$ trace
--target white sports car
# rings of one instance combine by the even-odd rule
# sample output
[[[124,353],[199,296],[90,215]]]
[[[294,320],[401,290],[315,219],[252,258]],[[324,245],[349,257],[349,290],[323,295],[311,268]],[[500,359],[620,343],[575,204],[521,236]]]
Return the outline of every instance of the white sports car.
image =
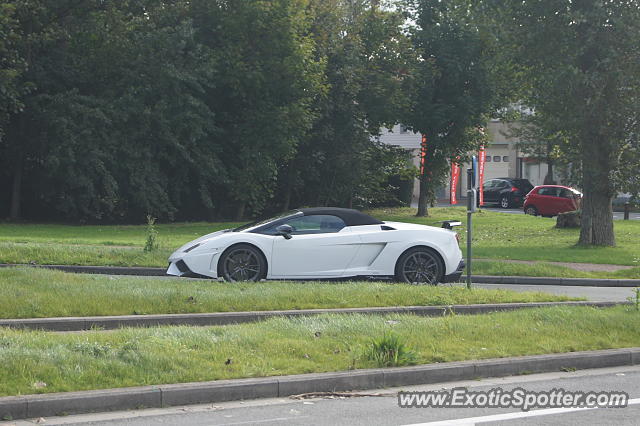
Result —
[[[209,234],[185,244],[170,256],[167,275],[221,278],[228,281],[257,281],[263,279],[315,279],[357,277],[392,277],[403,282],[433,284],[458,280],[465,265],[458,244],[457,233],[450,228],[461,224],[453,221],[444,222],[442,228],[400,222],[383,222],[356,210],[339,208],[302,208],[261,221]]]

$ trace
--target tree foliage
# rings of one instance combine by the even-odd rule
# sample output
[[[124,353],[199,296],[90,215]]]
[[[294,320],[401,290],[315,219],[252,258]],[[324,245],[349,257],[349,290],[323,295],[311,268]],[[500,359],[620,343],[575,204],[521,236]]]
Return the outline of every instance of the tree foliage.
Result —
[[[295,205],[314,204],[365,205],[392,199],[389,176],[410,171],[405,153],[380,145],[372,138],[382,125],[394,125],[407,98],[401,88],[411,46],[402,31],[402,15],[374,1],[332,0],[252,0],[233,2],[222,0],[82,0],[0,0],[0,197],[5,215],[35,219],[138,221],[150,214],[163,220],[250,216]]]
[[[427,204],[434,201],[436,189],[444,184],[450,161],[459,157],[464,158],[470,150],[474,150],[485,141],[482,129],[490,113],[494,111],[501,94],[498,76],[494,68],[494,56],[495,46],[476,6],[476,1],[462,0],[437,2],[429,0],[410,1],[412,14],[416,24],[411,37],[421,57],[413,75],[413,105],[405,121],[415,131],[422,133],[426,138],[427,149],[424,159],[424,172],[421,176],[418,216],[427,215]]]
[[[523,86],[528,87],[523,100],[545,119],[537,121],[547,134],[562,134],[570,143],[559,145],[581,173],[581,187],[585,195],[582,207],[581,244],[615,245],[611,201],[617,191],[624,188],[626,168],[632,167],[638,145],[640,68],[640,1],[598,0],[575,1],[567,0],[544,0],[507,3],[495,0],[494,9],[506,24],[504,34],[505,45],[511,46],[512,61],[520,65]],[[625,167],[624,173],[619,173],[622,163]]]

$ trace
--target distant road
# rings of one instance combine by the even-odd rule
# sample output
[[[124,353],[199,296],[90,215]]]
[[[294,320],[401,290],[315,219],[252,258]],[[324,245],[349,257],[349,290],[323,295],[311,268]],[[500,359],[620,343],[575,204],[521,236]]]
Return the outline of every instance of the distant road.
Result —
[[[490,211],[513,214],[524,214],[523,210],[514,208],[508,209],[504,209],[494,206],[485,206],[481,208]],[[614,212],[614,220],[622,220],[624,217],[624,212]],[[640,213],[634,212],[630,212],[630,220],[640,220]],[[436,207],[450,207],[451,205],[447,203],[439,203]],[[466,206],[466,201],[462,200],[457,206]],[[410,207],[417,208],[417,204],[415,203]]]
[[[561,295],[565,295],[571,297],[584,297],[589,301],[608,301],[623,302],[628,300],[628,298],[633,296],[634,288],[610,287],[592,287],[570,286],[536,285],[508,284],[472,284],[476,287],[490,289],[504,289],[522,292],[540,292]]]

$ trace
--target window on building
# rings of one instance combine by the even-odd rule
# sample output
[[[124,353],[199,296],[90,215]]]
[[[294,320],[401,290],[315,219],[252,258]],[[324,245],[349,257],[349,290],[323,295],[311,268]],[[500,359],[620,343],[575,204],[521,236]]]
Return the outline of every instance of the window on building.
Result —
[[[491,156],[486,156],[485,161],[486,162],[491,162],[492,158]]]
[[[509,162],[509,156],[503,156],[502,159],[503,162]]]
[[[501,156],[493,156],[493,162],[500,162],[501,160]]]

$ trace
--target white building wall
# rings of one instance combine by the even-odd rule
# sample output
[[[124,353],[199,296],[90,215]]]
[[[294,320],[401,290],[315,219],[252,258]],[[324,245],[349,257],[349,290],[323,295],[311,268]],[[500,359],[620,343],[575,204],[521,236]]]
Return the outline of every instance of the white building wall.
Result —
[[[518,140],[509,135],[510,126],[518,125],[505,123],[495,120],[488,122],[486,128],[490,142],[486,148],[486,155],[492,159],[485,163],[485,181],[490,179],[504,177],[522,177],[527,179],[535,186],[543,183],[546,172],[546,164],[527,161],[522,158],[522,154],[518,152],[517,145]],[[401,147],[413,151],[413,163],[419,167],[421,134],[405,131],[399,124],[390,129],[383,129],[379,138],[381,142]],[[466,196],[466,169],[471,166],[465,163],[461,168],[461,174],[458,189],[458,198]],[[438,192],[443,201],[449,200],[449,185]],[[413,202],[417,202],[419,194],[419,181],[415,179],[413,195]],[[517,170],[520,162],[522,170]]]

